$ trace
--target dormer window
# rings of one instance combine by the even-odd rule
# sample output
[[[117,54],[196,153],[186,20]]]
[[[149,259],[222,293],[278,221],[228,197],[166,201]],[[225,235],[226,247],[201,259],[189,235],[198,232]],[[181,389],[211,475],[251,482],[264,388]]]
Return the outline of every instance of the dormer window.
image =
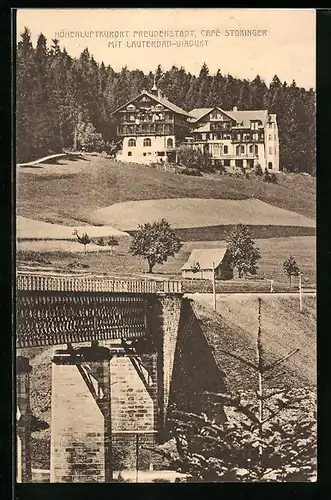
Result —
[[[127,107],[128,112],[129,111],[133,111],[137,109],[136,108],[135,105],[131,104],[130,103]]]
[[[165,107],[161,104],[157,104],[155,107],[155,109],[159,110],[163,110],[164,108]]]

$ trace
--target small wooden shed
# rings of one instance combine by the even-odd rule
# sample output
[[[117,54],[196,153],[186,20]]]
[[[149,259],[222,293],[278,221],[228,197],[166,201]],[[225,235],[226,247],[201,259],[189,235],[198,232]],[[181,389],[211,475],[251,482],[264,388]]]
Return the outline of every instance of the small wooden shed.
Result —
[[[232,269],[230,256],[227,248],[210,248],[208,249],[193,249],[186,263],[181,268],[183,278],[189,279],[212,280],[213,278],[213,267],[214,265],[215,279],[233,279],[233,269]]]

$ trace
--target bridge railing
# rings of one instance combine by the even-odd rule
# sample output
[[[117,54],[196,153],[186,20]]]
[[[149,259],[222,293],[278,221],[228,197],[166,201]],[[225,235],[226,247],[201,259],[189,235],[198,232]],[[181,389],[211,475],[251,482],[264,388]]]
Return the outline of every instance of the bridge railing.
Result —
[[[17,291],[55,291],[72,292],[127,293],[152,293],[182,293],[182,282],[175,280],[149,280],[117,279],[101,277],[85,276],[73,276],[47,275],[27,273],[17,273]]]

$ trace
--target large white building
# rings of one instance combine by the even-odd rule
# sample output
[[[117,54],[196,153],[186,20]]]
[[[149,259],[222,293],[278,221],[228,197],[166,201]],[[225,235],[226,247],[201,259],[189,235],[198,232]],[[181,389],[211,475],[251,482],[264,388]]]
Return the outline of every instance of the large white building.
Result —
[[[117,136],[122,139],[121,147],[116,156],[117,160],[125,162],[140,163],[146,164],[154,162],[159,162],[176,161],[176,148],[182,143],[189,132],[190,125],[188,121],[190,115],[184,110],[167,100],[154,86],[151,93],[145,90],[138,96],[128,102],[112,113],[117,125]]]
[[[267,110],[239,110],[235,107],[230,111],[225,111],[219,107],[207,108],[195,108],[188,113],[161,95],[155,85],[150,93],[145,90],[139,95],[128,102],[112,113],[117,126],[117,135],[121,140],[121,146],[116,156],[117,160],[125,162],[142,163],[177,161],[176,148],[181,145],[198,149],[209,154],[214,164],[218,164],[226,167],[253,168],[258,164],[264,169],[279,171],[279,144],[277,123],[275,114],[269,114]]]
[[[186,143],[192,147],[208,153],[212,158],[214,163],[218,163],[226,167],[254,168],[259,162],[262,169],[279,170],[279,144],[277,123],[275,114],[269,114],[267,110],[250,110],[238,111],[235,106],[232,111],[225,111],[218,107],[212,108],[197,108],[189,111],[190,136],[186,138]]]

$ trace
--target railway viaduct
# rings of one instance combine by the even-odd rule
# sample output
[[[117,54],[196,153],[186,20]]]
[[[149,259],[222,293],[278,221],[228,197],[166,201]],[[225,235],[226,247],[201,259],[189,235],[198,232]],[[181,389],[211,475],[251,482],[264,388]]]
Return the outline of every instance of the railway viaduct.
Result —
[[[30,366],[29,359],[20,355],[20,349],[54,345],[52,361],[52,377],[50,482],[112,482],[114,469],[134,468],[136,459],[135,450],[137,435],[142,450],[139,454],[139,468],[158,467],[157,456],[149,450],[167,438],[169,413],[172,402],[185,411],[202,412],[201,394],[205,391],[224,391],[222,376],[211,349],[201,330],[191,302],[183,297],[179,281],[133,280],[115,280],[110,278],[18,272],[16,290],[16,330],[17,478],[19,482],[31,482],[31,453]]]

